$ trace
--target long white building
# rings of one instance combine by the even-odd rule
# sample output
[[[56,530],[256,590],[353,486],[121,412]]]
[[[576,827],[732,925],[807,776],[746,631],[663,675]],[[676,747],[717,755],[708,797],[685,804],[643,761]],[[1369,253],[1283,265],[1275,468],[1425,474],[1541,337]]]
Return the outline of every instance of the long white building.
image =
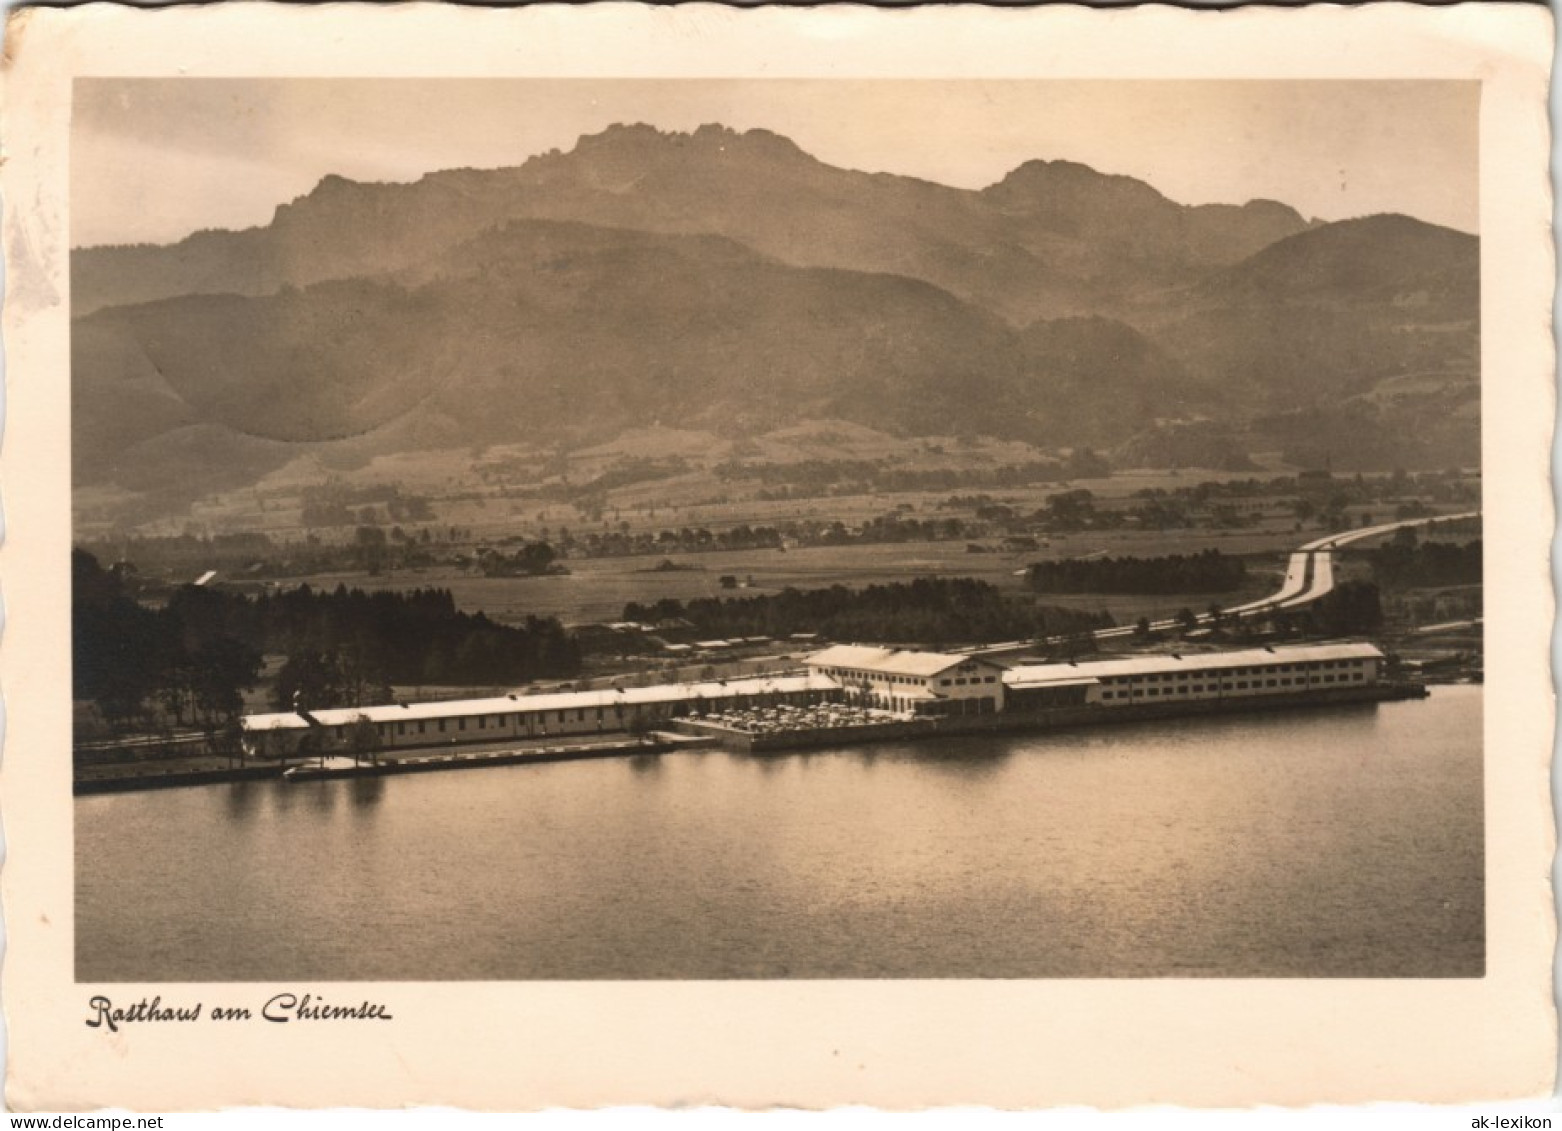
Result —
[[[1102,712],[1137,705],[1276,697],[1375,686],[1384,680],[1384,654],[1369,643],[1339,643],[1200,653],[1149,654],[1099,660],[1022,664],[1008,669],[980,657],[851,645],[829,647],[806,658],[807,673],[625,688],[260,714],[243,719],[246,746],[252,753],[273,757],[345,751],[364,741],[363,727],[373,726],[373,745],[384,750],[607,733],[718,711],[844,701],[909,717],[979,715],[1067,708],[1099,708]]]
[[[1109,707],[1151,703],[1259,697],[1374,685],[1383,678],[1384,654],[1368,642],[1265,648],[1226,652],[1136,656],[1096,661],[1019,665],[1005,673],[1004,680],[1012,709],[1043,709],[1048,707],[1098,705]]]
[[[655,723],[716,708],[763,706],[779,704],[808,705],[839,698],[842,690],[837,682],[812,673],[544,694],[353,707],[251,715],[243,719],[244,740],[251,752],[273,757],[291,756],[303,743],[320,752],[349,749],[363,720],[373,726],[379,749],[392,749],[625,731],[638,720]]]

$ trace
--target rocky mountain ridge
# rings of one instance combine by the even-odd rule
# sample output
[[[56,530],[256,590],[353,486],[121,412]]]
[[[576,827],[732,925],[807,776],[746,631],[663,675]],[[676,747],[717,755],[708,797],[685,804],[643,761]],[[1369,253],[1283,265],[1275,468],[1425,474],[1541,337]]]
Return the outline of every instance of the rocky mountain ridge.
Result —
[[[1183,206],[1142,182],[1064,161],[1030,161],[978,192],[829,166],[777,134],[709,126],[684,135],[622,125],[509,169],[440,171],[411,184],[363,184],[331,176],[254,230],[200,233],[173,245],[79,249],[72,257],[76,481],[194,497],[212,472],[200,464],[226,435],[238,457],[221,475],[242,482],[312,446],[351,445],[353,452],[497,442],[541,433],[579,444],[656,423],[687,422],[720,435],[754,434],[805,418],[836,418],[907,435],[981,434],[1058,447],[1131,445],[1125,453],[1188,450],[1144,437],[1180,421],[1214,423],[1222,461],[1263,445],[1302,453],[1309,421],[1323,411],[1354,450],[1330,456],[1337,467],[1478,459],[1479,249],[1477,238],[1398,215],[1314,224],[1279,202]]]

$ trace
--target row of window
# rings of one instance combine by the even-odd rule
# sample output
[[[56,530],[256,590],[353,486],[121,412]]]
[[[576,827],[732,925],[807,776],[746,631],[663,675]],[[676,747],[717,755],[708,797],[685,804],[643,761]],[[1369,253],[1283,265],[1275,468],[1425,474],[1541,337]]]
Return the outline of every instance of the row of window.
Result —
[[[920,714],[933,715],[956,715],[996,713],[998,709],[996,699],[992,697],[944,699],[905,704]]]
[[[837,668],[822,668],[820,672],[829,676],[842,679],[857,679],[871,677],[877,677],[878,673],[867,671]]]
[[[871,671],[831,668],[821,668],[822,673],[833,677],[847,679],[858,679],[867,678],[878,682],[896,685],[923,687],[928,686],[929,681],[925,678],[882,674]],[[960,686],[980,684],[992,684],[997,682],[996,675],[979,676],[973,675],[967,677],[941,677],[938,682],[940,687]]]
[[[1331,661],[1300,664],[1285,664],[1231,669],[1223,673],[1226,678],[1234,677],[1288,673],[1303,671],[1361,669],[1366,661]],[[1205,679],[1214,678],[1212,673],[1207,670],[1170,673],[1154,673],[1137,676],[1110,677],[1102,681],[1108,685],[1122,684],[1135,681],[1144,682],[1185,682],[1191,679]]]
[[[474,716],[445,719],[402,721],[376,724],[376,731],[383,737],[390,737],[394,727],[394,735],[401,736],[434,733],[447,733],[453,728],[457,733],[468,731],[468,723],[475,723],[475,730],[501,729],[511,725],[512,715],[503,714],[495,716]],[[514,715],[513,723],[522,728],[530,723],[546,726],[549,721],[548,714],[554,714],[558,724],[587,722],[588,709],[551,712],[531,712]],[[606,720],[606,708],[594,708],[594,721],[600,724]],[[338,725],[333,728],[337,739],[347,738],[348,725]],[[676,703],[671,706],[672,713],[677,714],[690,708],[690,703]],[[622,720],[626,710],[622,705],[614,705],[612,709],[615,718]],[[740,698],[736,702],[739,706],[746,701]]]
[[[1365,682],[1365,673],[1353,674],[1326,675],[1310,681],[1302,677],[1258,680],[1202,684],[1195,684],[1187,687],[1167,688],[1151,687],[1143,690],[1103,691],[1102,700],[1123,699],[1140,696],[1156,697],[1166,695],[1256,689],[1315,686],[1325,683]]]
[[[467,731],[469,722],[475,722],[478,730],[488,729],[490,722],[496,730],[507,726],[511,720],[509,715],[461,717],[453,719],[419,720],[411,722],[403,721],[375,724],[378,734],[389,737],[393,725],[395,734],[403,736],[411,733],[426,734],[431,721],[437,733],[447,733],[447,723],[454,723],[457,732]],[[586,722],[587,712],[584,708],[573,712],[576,722]],[[337,738],[346,738],[347,726],[339,725],[334,728]],[[571,712],[557,711],[557,723],[566,723]],[[532,716],[537,722],[546,723],[546,712],[541,712]],[[599,722],[604,720],[604,710],[598,707],[595,711],[595,719]],[[525,717],[517,715],[515,721],[517,725],[524,725]],[[614,709],[620,717],[623,709],[618,707]],[[408,729],[415,726],[415,731]]]

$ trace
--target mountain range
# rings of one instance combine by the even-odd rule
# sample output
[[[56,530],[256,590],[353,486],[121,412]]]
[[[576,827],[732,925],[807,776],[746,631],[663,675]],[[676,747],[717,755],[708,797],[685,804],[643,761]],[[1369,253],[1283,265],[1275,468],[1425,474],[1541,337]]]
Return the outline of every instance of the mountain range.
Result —
[[[1277,450],[1295,462],[1378,468],[1478,461],[1478,239],[1397,214],[1320,224],[1275,201],[1188,207],[1140,181],[1065,161],[1029,161],[981,191],[830,167],[775,133],[706,126],[685,135],[637,125],[614,127],[509,169],[439,171],[410,184],[365,184],[330,176],[257,229],[199,232],[175,244],[85,248],[72,252],[74,465],[77,482],[196,496],[202,487],[243,485],[303,451],[348,446],[357,454],[547,437],[583,443],[660,422],[740,436],[806,419],[838,418],[905,435],[981,434],[1057,447],[1120,447],[1125,454],[1177,450],[1180,427],[1228,452]]]

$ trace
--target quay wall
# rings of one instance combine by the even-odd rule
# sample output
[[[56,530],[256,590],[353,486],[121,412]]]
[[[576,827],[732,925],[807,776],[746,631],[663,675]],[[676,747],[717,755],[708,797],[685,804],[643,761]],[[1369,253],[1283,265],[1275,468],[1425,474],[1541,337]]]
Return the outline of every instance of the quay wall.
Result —
[[[754,733],[720,725],[681,719],[674,722],[675,729],[680,733],[713,737],[720,746],[747,752],[767,752],[869,742],[890,741],[929,736],[935,734],[935,722],[930,716],[913,719],[887,721],[874,724],[767,733]]]
[[[77,777],[73,782],[73,796],[195,786],[257,780],[273,780],[280,777],[283,767],[279,764],[264,764],[232,768],[160,771],[148,767],[137,772],[99,777]]]
[[[1100,705],[1007,712],[1001,715],[938,719],[938,734],[970,734],[1000,731],[1019,731],[1180,718],[1204,715],[1227,715],[1313,707],[1323,705],[1373,702],[1425,696],[1425,688],[1381,683],[1368,685],[1216,699],[1192,699],[1161,702],[1139,702],[1109,706]]]
[[[1339,704],[1363,703],[1426,696],[1421,685],[1379,684],[1237,698],[1124,704],[1115,706],[1093,705],[965,716],[929,716],[865,726],[753,734],[732,728],[679,721],[683,732],[715,735],[722,745],[748,752],[761,753],[869,742],[903,740],[930,737],[1009,733],[1024,733],[1196,716],[1240,714]]]
[[[1194,716],[1235,714],[1425,697],[1428,689],[1422,684],[1383,683],[1226,699],[1081,706],[963,716],[926,716],[867,725],[760,734],[690,719],[670,720],[662,737],[642,742],[624,735],[607,735],[599,743],[480,751],[426,747],[421,756],[388,758],[380,763],[329,771],[311,777],[354,777],[651,754],[714,744],[742,752],[760,753],[947,736],[1036,732]],[[83,795],[280,778],[284,769],[295,761],[223,769],[153,772],[76,779],[72,792]]]
[[[303,780],[345,779],[520,764],[543,763],[652,754],[711,745],[710,735],[702,742],[687,738],[634,739],[622,734],[605,736],[608,741],[591,743],[476,751],[436,749],[400,756],[383,756],[379,762],[309,772]],[[182,787],[256,780],[280,780],[288,768],[309,766],[309,759],[272,762],[243,768],[139,773],[97,778],[78,778],[73,784],[73,794],[84,795]]]
[[[568,761],[657,754],[703,745],[685,741],[651,740],[641,741],[630,739],[591,744],[459,753],[441,753],[403,760],[394,758],[363,765],[311,771],[302,780],[323,780],[422,773],[521,764],[539,764]]]

